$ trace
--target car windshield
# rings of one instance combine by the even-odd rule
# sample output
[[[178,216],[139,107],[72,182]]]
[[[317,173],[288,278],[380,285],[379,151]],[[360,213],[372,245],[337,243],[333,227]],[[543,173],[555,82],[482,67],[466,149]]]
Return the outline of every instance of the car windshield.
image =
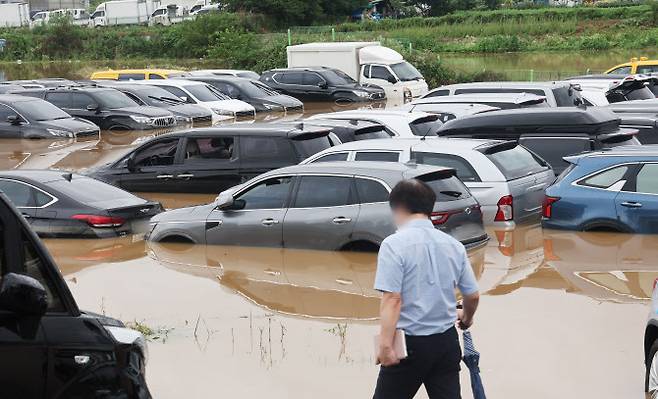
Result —
[[[226,100],[230,99],[229,97],[220,92],[205,84],[199,85],[192,85],[184,86],[184,89],[191,93],[198,101],[203,102],[209,102],[213,101]]]
[[[132,194],[108,184],[95,179],[74,175],[70,182],[66,179],[57,180],[47,184],[54,189],[84,204],[91,205],[95,203],[106,201],[109,199],[134,199],[137,204],[139,199]]]
[[[403,62],[391,65],[390,67],[401,81],[408,81],[424,79],[422,75],[413,65],[405,61]]]
[[[168,91],[158,87],[151,87],[147,89],[139,89],[134,92],[138,94],[138,97],[151,106],[161,107],[164,105],[180,104],[184,102],[183,101]]]
[[[323,71],[322,75],[327,81],[329,83],[333,85],[337,85],[356,84],[357,82],[351,77],[344,72],[340,70],[334,69],[328,69]]]
[[[239,77],[256,80],[257,80],[261,77],[256,72],[250,71],[244,71],[242,72],[238,72],[237,75]]]
[[[533,154],[522,146],[518,145],[512,148],[508,148],[505,146],[501,146],[501,150],[485,154],[499,169],[508,181],[512,180],[546,170],[548,166],[546,162]]]
[[[439,119],[438,115],[429,115],[431,116],[422,117],[415,120],[409,124],[412,132],[415,136],[436,136],[438,131],[441,127],[442,123]]]
[[[242,90],[246,93],[248,97],[256,98],[268,96],[275,96],[280,94],[267,86],[259,82],[255,81],[250,81],[248,82],[243,82],[239,85]]]
[[[45,121],[71,118],[71,116],[54,105],[46,101],[35,100],[37,101],[22,101],[15,104],[18,109],[28,120],[37,121]]]
[[[103,108],[112,109],[116,109],[130,107],[134,107],[138,105],[137,103],[124,94],[117,90],[112,89],[108,90],[103,90],[102,92],[98,92],[96,96],[95,95],[95,100],[100,102],[100,104]]]

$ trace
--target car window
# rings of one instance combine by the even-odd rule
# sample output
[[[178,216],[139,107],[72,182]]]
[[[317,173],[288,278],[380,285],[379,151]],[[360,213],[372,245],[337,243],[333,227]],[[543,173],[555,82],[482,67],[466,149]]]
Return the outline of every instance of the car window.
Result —
[[[240,90],[236,87],[234,85],[223,82],[214,82],[213,85],[219,90],[223,93],[234,99],[235,99],[241,96],[241,94]]]
[[[143,101],[139,98],[139,97],[132,93],[122,91],[124,94],[141,106],[143,106],[148,105]]]
[[[636,192],[640,193],[653,194],[658,194],[658,164],[645,164],[642,168],[637,175],[636,180]]]
[[[532,153],[522,146],[516,146],[510,149],[506,148],[502,150],[493,152],[486,154],[487,158],[498,167],[507,180],[511,180],[546,170],[548,165],[545,161]]]
[[[658,72],[658,65],[642,65],[637,67],[637,73],[640,74],[650,74]]]
[[[24,274],[33,278],[40,282],[45,289],[47,294],[48,309],[47,310],[51,312],[59,312],[64,310],[64,307],[51,278],[48,278],[47,273],[43,270],[45,266],[39,256],[34,244],[27,234],[23,231],[22,236],[22,245],[24,253]]]
[[[53,200],[54,198],[33,187],[24,183],[12,180],[0,179],[0,189],[10,200],[16,207],[30,208],[41,207],[47,204]]]
[[[522,137],[518,142],[537,154],[555,168],[556,166],[561,165],[568,166],[567,162],[563,160],[564,157],[592,150],[592,143],[588,138],[560,137],[551,138],[533,137]]]
[[[71,93],[71,99],[70,108],[74,109],[85,110],[90,105],[95,104],[95,102],[89,95],[82,93]]]
[[[240,155],[243,161],[256,161],[265,162],[275,160],[296,163],[297,157],[289,140],[278,137],[256,137],[244,136],[240,138]]]
[[[382,66],[372,66],[370,76],[370,78],[374,79],[378,79],[387,80],[393,77],[393,76],[388,69]]]
[[[570,107],[581,104],[584,101],[581,95],[579,90],[575,90],[574,88],[570,87],[557,87],[552,90],[554,96],[558,107]]]
[[[365,65],[367,66],[364,66],[362,71],[362,75],[367,78],[370,78],[370,72],[371,66],[369,65]]]
[[[400,155],[398,152],[376,151],[361,151],[356,153],[355,157],[355,161],[369,161],[392,162],[398,162]]]
[[[212,138],[188,138],[186,145],[185,158],[184,163],[193,163],[206,161],[229,160],[233,158],[234,152],[234,137],[214,137]]]
[[[290,192],[292,181],[292,177],[278,177],[263,181],[237,197],[235,201],[240,201],[244,206],[241,208],[245,210],[258,209],[279,209],[283,208]]]
[[[179,139],[174,139],[160,140],[137,151],[135,155],[135,166],[139,167],[154,166],[165,166],[172,165],[174,162]]]
[[[159,86],[162,88],[166,90],[178,98],[182,100],[184,99],[187,103],[195,104],[195,101],[189,97],[189,95],[184,91],[176,87],[172,86]]]
[[[303,84],[306,85],[313,86],[317,86],[322,83],[324,83],[324,79],[316,73],[310,72],[305,72],[303,78]]]
[[[301,72],[285,72],[287,73],[283,73],[277,74],[275,76],[275,80],[280,83],[289,84],[302,84],[303,78],[303,73]]]
[[[329,136],[322,136],[320,137],[311,138],[300,140],[293,140],[291,141],[300,159],[305,159],[310,156],[332,147],[332,143]]]
[[[356,177],[355,182],[360,204],[373,203],[386,202],[388,201],[389,193],[388,189],[381,183],[371,179],[360,178]]]
[[[110,199],[122,200],[125,199],[136,199],[135,195],[111,185],[95,179],[78,175],[74,175],[71,180],[65,179],[61,179],[53,181],[48,184],[53,189],[66,195],[78,202],[83,204],[90,205]]]
[[[321,176],[303,176],[300,181],[293,207],[296,208],[317,208],[343,206],[355,203],[354,193],[352,181],[351,177]]]
[[[631,74],[631,66],[624,66],[615,69],[609,72],[609,74],[614,74],[627,75]]]
[[[222,100],[227,99],[226,95],[220,93],[221,97],[214,93],[218,92],[215,88],[214,92],[209,85],[204,84],[202,85],[188,85],[183,87],[194,96],[198,101],[205,102],[209,102]]]
[[[471,197],[471,195],[467,187],[455,176],[440,178],[432,178],[428,179],[421,176],[420,179],[429,185],[435,193],[437,202],[444,202],[464,199]]]
[[[120,73],[118,76],[118,80],[121,81],[140,80],[144,80],[146,76],[142,73]]]
[[[599,188],[609,188],[623,178],[627,172],[630,166],[620,166],[615,168],[609,169],[586,179],[578,183],[585,186]]]
[[[325,155],[318,158],[311,163],[326,162],[343,161],[347,161],[349,153],[347,152],[343,152],[341,153],[334,153]]]
[[[0,123],[8,123],[7,119],[9,116],[16,115],[16,112],[15,112],[10,108],[4,105],[0,105]]]
[[[446,89],[444,90],[436,90],[431,92],[427,94],[424,98],[435,97],[446,96],[450,95],[450,90]]]
[[[69,93],[59,92],[54,92],[52,93],[46,93],[45,99],[49,102],[61,108],[70,108],[70,97]]]
[[[158,74],[150,73],[149,75],[149,79],[152,80],[160,80],[165,79],[164,77]]]
[[[482,181],[470,163],[463,158],[455,155],[419,152],[413,152],[410,157],[417,162],[415,163],[436,166],[442,166],[455,169],[458,177],[463,181],[468,182],[477,182]]]
[[[464,88],[455,90],[455,95],[473,93],[473,94],[480,93],[525,93],[534,94],[540,96],[544,96],[547,94],[541,89],[534,89],[526,87],[522,88],[501,87],[497,88],[493,87],[481,87],[479,88]]]
[[[429,115],[431,116],[422,117],[415,120],[409,124],[411,130],[414,135],[419,136],[436,136],[438,131],[441,127],[442,123],[439,119],[438,115]]]

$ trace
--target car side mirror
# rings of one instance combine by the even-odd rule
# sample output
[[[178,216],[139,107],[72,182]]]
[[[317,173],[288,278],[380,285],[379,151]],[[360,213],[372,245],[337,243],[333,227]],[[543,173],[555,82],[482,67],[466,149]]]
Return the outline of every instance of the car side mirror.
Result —
[[[88,111],[93,112],[99,112],[100,110],[100,106],[97,104],[89,104],[86,108]]]
[[[185,102],[187,102],[185,103],[189,102],[189,98],[186,96],[181,96],[180,99]]]
[[[318,82],[318,87],[322,89],[324,89],[328,88],[328,84],[325,82],[320,82],[319,84]]]
[[[8,273],[2,277],[2,281],[0,284],[0,309],[6,310],[20,315],[41,316],[46,312],[48,306],[47,293],[42,284],[34,278],[24,275],[13,273]]]
[[[21,121],[21,119],[15,114],[7,116],[6,121],[12,125],[20,125]]]
[[[131,155],[130,155],[126,162],[126,168],[131,172],[135,172],[137,171],[137,167],[135,161],[135,155],[133,154]]]
[[[218,209],[222,210],[226,210],[231,209],[235,202],[235,200],[232,194],[227,192],[221,192],[217,198],[216,197],[215,203]]]
[[[387,81],[392,84],[394,84],[398,82],[398,79],[392,75],[388,77]]]

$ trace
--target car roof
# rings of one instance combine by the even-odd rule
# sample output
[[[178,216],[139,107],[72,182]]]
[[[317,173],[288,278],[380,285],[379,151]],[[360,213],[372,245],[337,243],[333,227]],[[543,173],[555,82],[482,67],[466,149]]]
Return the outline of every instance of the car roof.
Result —
[[[1,94],[0,97],[0,102],[13,104],[12,103],[24,102],[35,101],[41,100],[39,98],[26,96],[15,94]]]
[[[569,86],[572,84],[567,81],[542,81],[538,82],[516,81],[495,81],[493,82],[477,82],[459,83],[441,86],[436,89],[432,90],[433,91],[442,89],[453,88],[485,87],[511,87],[522,88],[526,87],[531,88],[551,88]]]
[[[192,75],[180,80],[203,81],[201,80],[216,81],[242,82],[249,82],[255,79],[251,79],[232,75]]]
[[[375,150],[393,150],[398,151],[408,149],[417,145],[421,145],[438,149],[447,149],[461,151],[468,151],[481,147],[505,142],[500,140],[480,139],[463,139],[432,137],[425,139],[418,137],[416,138],[400,138],[363,140],[344,143],[323,151],[332,152],[331,150],[340,151]]]
[[[319,114],[318,120],[319,119],[339,117],[341,119],[348,119],[352,118],[356,119],[361,118],[367,119],[371,117],[376,118],[396,118],[394,119],[403,118],[410,121],[433,115],[429,113],[417,111],[411,112],[400,110],[348,110],[346,111],[342,111],[323,114]]]
[[[77,91],[82,91],[90,93],[94,93],[111,90],[117,90],[111,87],[84,86],[60,86],[56,87],[48,87],[32,89],[25,89],[20,92],[31,92],[35,93],[44,92],[62,91],[66,92]]]
[[[509,103],[517,104],[525,102],[546,100],[546,97],[530,93],[467,93],[449,96],[437,96],[418,99],[413,101],[411,104],[416,105],[421,104],[444,103],[475,103],[486,102]]]
[[[245,135],[256,135],[286,137],[297,137],[309,134],[323,136],[330,133],[330,129],[302,123],[287,123],[283,122],[275,123],[256,122],[252,124],[239,124],[239,123],[214,127],[198,128],[183,131],[171,132],[157,137],[162,137],[166,136],[171,137],[209,135],[215,135],[219,136],[234,135],[240,136]]]
[[[206,85],[208,84],[197,80],[179,79],[152,79],[150,80],[145,80],[133,81],[133,83],[143,85],[151,85],[155,86],[168,85],[172,86],[179,87],[194,85]]]
[[[65,176],[70,174],[74,179],[89,178],[89,177],[60,170],[40,170],[23,169],[19,170],[8,170],[0,171],[0,178],[12,178],[29,182],[45,184],[47,183],[65,179]]]
[[[432,173],[444,173],[447,175],[454,175],[455,169],[438,166],[432,166],[400,163],[396,162],[351,161],[353,162],[327,162],[297,165],[286,167],[270,172],[270,174],[295,174],[312,173],[335,174],[358,175],[379,178],[389,182],[401,180],[403,178],[411,178]]]

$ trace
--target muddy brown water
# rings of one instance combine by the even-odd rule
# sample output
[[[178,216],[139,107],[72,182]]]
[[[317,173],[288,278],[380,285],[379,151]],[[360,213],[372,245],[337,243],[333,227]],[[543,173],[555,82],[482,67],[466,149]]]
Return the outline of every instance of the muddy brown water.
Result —
[[[146,243],[138,236],[98,240],[45,240],[81,308],[148,326],[152,330],[147,371],[150,386],[156,398],[235,396],[247,398],[363,398],[371,396],[377,370],[373,363],[372,336],[377,332],[378,293],[372,289],[375,267],[375,254],[263,248],[198,246]],[[591,398],[604,399],[642,397],[642,338],[653,280],[658,276],[658,237],[542,231],[539,226],[522,226],[513,231],[488,231],[491,239],[487,247],[469,254],[484,295],[472,334],[482,355],[482,374],[490,398]],[[115,160],[146,139],[162,132],[103,132],[100,139],[86,142],[3,140],[0,149],[0,168],[55,168],[80,171]],[[212,201],[214,195],[140,193],[161,202],[169,209]],[[302,115],[268,115],[264,120],[302,120]],[[306,107],[307,113],[326,111],[327,107],[312,105]],[[468,378],[463,371],[464,397],[469,399]],[[423,391],[416,397],[427,398]]]

